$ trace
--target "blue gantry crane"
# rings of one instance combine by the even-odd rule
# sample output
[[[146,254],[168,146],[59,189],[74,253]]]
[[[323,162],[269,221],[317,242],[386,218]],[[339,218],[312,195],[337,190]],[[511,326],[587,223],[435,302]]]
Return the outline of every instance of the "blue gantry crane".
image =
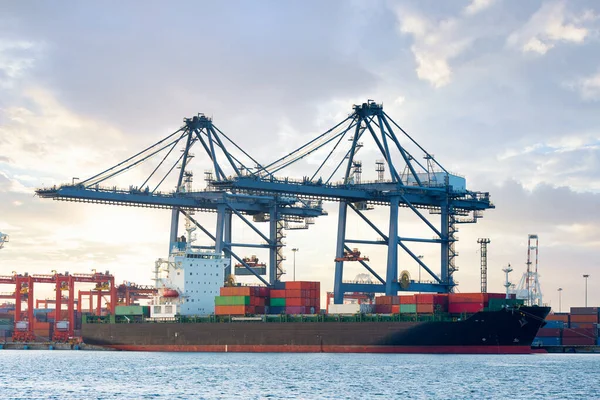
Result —
[[[454,289],[456,224],[476,222],[484,210],[494,207],[488,193],[467,190],[465,179],[448,171],[383,111],[383,105],[370,101],[354,106],[351,114],[332,128],[286,155],[268,164],[260,164],[215,126],[211,119],[201,114],[184,120],[184,125],[171,135],[130,158],[82,182],[39,190],[36,194],[45,198],[111,204],[121,204],[172,209],[170,248],[176,243],[179,215],[184,214],[215,242],[214,249],[234,258],[248,269],[253,270],[232,250],[237,247],[264,247],[269,249],[269,282],[253,272],[264,283],[277,287],[282,274],[282,232],[285,227],[307,228],[315,217],[327,215],[322,206],[323,201],[339,202],[335,261],[334,301],[341,304],[345,292],[358,292],[395,294],[399,291],[448,292]],[[143,183],[125,190],[99,185],[107,180],[125,172],[163,152],[167,153]],[[193,157],[189,149],[199,142],[212,164],[212,170],[206,173],[207,191],[194,191],[185,183],[192,180],[188,165]],[[400,236],[398,229],[399,211],[401,207],[409,210],[434,234],[433,238]],[[385,280],[363,257],[353,257],[355,251],[348,245],[377,245],[387,248]],[[356,156],[364,147],[368,138],[381,160],[377,160],[377,180],[362,182],[362,162]],[[431,278],[431,282],[415,281],[398,273],[398,250],[405,251]],[[248,225],[266,244],[235,243],[232,239],[231,219],[234,215]],[[439,273],[431,268],[408,247],[411,242],[438,245],[440,249]],[[357,216],[380,238],[373,240],[346,237],[348,209]],[[348,282],[343,281],[345,261],[358,261],[380,283]],[[148,185],[180,142],[185,144],[180,155],[152,190]],[[191,216],[193,211],[217,212],[217,224],[213,231],[208,230]],[[368,211],[378,207],[389,208],[389,224],[385,229],[377,226],[368,216]],[[166,193],[157,191],[176,166],[180,169],[173,186],[176,190]],[[301,163],[308,157],[326,154],[313,171]],[[310,173],[298,180],[283,175],[298,168]],[[265,235],[254,225],[258,222],[269,222],[269,235]],[[430,222],[431,215],[439,215],[439,223]],[[225,144],[234,148],[232,152]]]
[[[89,203],[172,209],[169,251],[178,246],[179,217],[182,213],[199,229],[214,242],[214,246],[192,246],[199,248],[209,248],[235,259],[266,285],[272,285],[279,281],[283,273],[282,232],[286,224],[299,225],[312,223],[315,217],[327,214],[323,209],[320,201],[280,195],[238,193],[224,190],[215,184],[234,177],[251,176],[263,168],[259,163],[214,125],[212,119],[202,114],[184,120],[184,124],[176,131],[138,153],[115,165],[85,180],[76,183],[35,190],[38,196],[56,200],[85,202]],[[209,183],[206,190],[192,190],[193,173],[190,167],[195,156],[191,151],[198,142],[214,168],[205,172],[205,180]],[[269,276],[267,281],[250,265],[233,250],[239,248],[265,248],[269,250]],[[116,177],[155,160],[159,161],[149,169],[150,173],[137,185],[124,189],[105,184]],[[259,243],[233,242],[232,219],[234,215],[251,228],[263,242]],[[194,212],[210,212],[218,214],[215,229],[208,229],[193,217]],[[260,222],[269,222],[269,235],[265,234],[255,225]],[[164,192],[158,189],[169,186],[175,190]],[[226,143],[234,149],[227,149]]]

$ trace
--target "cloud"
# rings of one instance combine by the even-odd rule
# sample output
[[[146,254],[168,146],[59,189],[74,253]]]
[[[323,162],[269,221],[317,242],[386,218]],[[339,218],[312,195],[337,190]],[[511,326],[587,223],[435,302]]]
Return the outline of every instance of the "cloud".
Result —
[[[434,88],[440,88],[449,84],[451,80],[452,70],[448,61],[459,55],[470,46],[474,38],[462,34],[459,20],[455,18],[445,19],[435,22],[403,8],[396,8],[396,14],[401,34],[412,35],[414,42],[411,48],[417,65],[416,70],[417,76],[422,80],[428,81]]]
[[[570,89],[578,92],[583,100],[588,101],[595,101],[600,100],[600,71],[596,72],[596,73],[589,76],[580,78],[574,81],[565,83],[564,86]]]
[[[22,77],[30,69],[34,66],[36,58],[39,56],[40,49],[40,45],[34,43],[29,41],[21,40],[16,40],[0,39],[0,87],[7,88],[13,87],[15,81]]]
[[[595,19],[595,14],[588,10],[579,15],[574,15],[566,10],[566,3],[562,1],[544,3],[537,12],[535,12],[526,24],[511,34],[507,39],[507,43],[510,47],[518,49],[524,53],[533,53],[544,55],[558,43],[568,43],[579,44],[583,43],[590,33],[589,27],[584,26],[586,23]]]
[[[474,15],[490,7],[497,0],[472,0],[470,4],[464,8],[464,13],[467,15]]]

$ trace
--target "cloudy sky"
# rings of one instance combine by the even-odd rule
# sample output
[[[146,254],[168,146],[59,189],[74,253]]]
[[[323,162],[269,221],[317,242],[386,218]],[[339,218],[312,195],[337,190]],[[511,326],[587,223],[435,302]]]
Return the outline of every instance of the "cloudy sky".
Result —
[[[353,104],[373,99],[384,104],[385,110],[447,169],[466,176],[469,189],[490,192],[497,209],[488,211],[477,225],[460,225],[457,279],[463,292],[479,290],[479,259],[477,237],[489,237],[489,291],[502,291],[502,267],[511,262],[515,283],[525,269],[528,233],[540,236],[539,263],[545,302],[558,306],[557,287],[563,287],[563,308],[584,304],[584,273],[590,273],[588,303],[600,305],[600,229],[600,7],[597,2],[468,0],[448,2],[431,1],[229,2],[180,2],[170,7],[162,2],[2,2],[0,12],[0,231],[10,234],[10,242],[0,252],[0,273],[109,270],[121,280],[149,283],[155,258],[166,257],[170,212],[41,200],[33,195],[35,188],[86,178],[113,165],[179,128],[183,118],[202,112],[213,117],[216,125],[256,158],[267,163],[332,127],[349,113]],[[308,231],[289,231],[287,247],[297,247],[297,279],[321,279],[324,288],[332,288],[336,207],[329,205],[329,214]],[[400,235],[431,235],[409,215],[401,214]],[[363,150],[365,178],[374,177],[375,147],[366,142]],[[383,274],[381,249],[364,247],[377,270]],[[437,248],[415,248],[436,271]],[[119,185],[137,184],[141,175],[120,176]],[[414,262],[402,257],[400,267],[418,275]],[[374,210],[372,215],[386,231],[385,211]],[[348,225],[351,235],[363,229],[354,219]],[[198,178],[206,169],[197,148]],[[346,278],[351,279],[360,270],[349,265]],[[298,178],[306,173],[301,167],[288,172]],[[197,217],[211,224],[210,215]],[[241,237],[252,236],[240,228]]]

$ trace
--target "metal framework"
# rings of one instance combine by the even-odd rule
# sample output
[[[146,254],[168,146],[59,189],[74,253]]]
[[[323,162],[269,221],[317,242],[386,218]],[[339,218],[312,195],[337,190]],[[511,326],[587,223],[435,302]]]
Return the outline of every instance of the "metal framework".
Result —
[[[538,266],[538,248],[539,242],[537,234],[528,234],[528,241],[526,270],[523,274],[516,290],[516,294],[517,298],[524,299],[528,305],[536,305],[540,306],[543,304],[541,286],[539,281]],[[533,262],[531,258],[533,250],[535,261]]]
[[[477,242],[480,244],[480,248],[481,270],[481,293],[487,293],[487,246],[490,242],[490,238],[479,238]]]
[[[184,120],[184,125],[171,135],[130,158],[80,183],[36,190],[40,198],[173,209],[169,249],[177,240],[179,215],[184,214],[215,243],[210,248],[234,258],[265,284],[276,285],[283,273],[283,228],[289,224],[299,227],[308,227],[314,217],[326,215],[322,208],[322,201],[338,202],[337,241],[335,255],[334,301],[340,304],[346,292],[355,292],[396,294],[399,290],[426,292],[448,292],[454,289],[456,224],[476,222],[482,211],[494,207],[487,192],[467,191],[465,178],[450,173],[432,156],[383,111],[383,105],[370,101],[354,106],[351,114],[332,128],[286,155],[266,165],[258,163],[213,124],[212,120],[201,114]],[[379,283],[348,283],[343,280],[345,255],[358,245],[375,245],[385,247],[387,252],[386,272],[381,275],[363,259],[357,260]],[[99,187],[101,183],[136,166],[162,152],[167,153],[142,185],[123,189]],[[193,156],[189,150],[196,143],[200,143],[213,168],[206,174],[209,185],[205,191],[192,191],[184,182],[192,177],[188,167]],[[269,250],[269,280],[262,278],[233,251],[237,247],[264,248]],[[411,257],[430,276],[431,282],[398,282],[399,251]],[[434,237],[413,237],[399,232],[399,208],[407,209],[418,218]],[[369,141],[377,153],[377,180],[369,182],[362,179],[363,163],[356,156],[367,145],[363,141]],[[327,154],[315,170],[298,179],[280,176],[291,166],[314,154]],[[408,247],[412,243],[433,244],[440,248],[439,268],[430,268]],[[231,227],[234,216],[251,228],[262,243],[238,243],[233,240]],[[346,233],[349,212],[364,223],[377,239],[349,238]],[[148,184],[156,175],[179,142],[185,145],[175,163],[151,190]],[[192,211],[217,212],[217,222],[214,230],[207,229],[192,217]],[[389,211],[389,224],[381,229],[365,215],[376,207],[385,208]],[[157,190],[177,166],[180,170],[172,183],[175,191],[163,194]],[[268,234],[264,234],[254,223],[269,222]],[[439,217],[439,223],[431,222],[426,213]],[[233,153],[225,147],[226,143],[234,148]],[[390,177],[385,179],[386,169]]]

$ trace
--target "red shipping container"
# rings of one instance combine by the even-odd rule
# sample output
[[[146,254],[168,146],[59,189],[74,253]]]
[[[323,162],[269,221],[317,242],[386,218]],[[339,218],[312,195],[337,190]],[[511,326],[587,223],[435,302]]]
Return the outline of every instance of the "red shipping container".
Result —
[[[384,304],[380,304],[375,306],[376,313],[387,314],[391,313],[392,311],[392,305]]]
[[[599,312],[600,314],[600,309],[597,307],[571,307],[570,312],[571,315],[594,315],[598,316]]]
[[[265,306],[257,306],[256,308],[255,306],[254,314],[264,314],[265,312]]]
[[[578,326],[576,327],[580,328],[595,329],[593,330],[597,329],[598,324],[594,323],[577,323]]]
[[[495,299],[504,299],[506,298],[506,294],[504,293],[487,293],[487,300],[494,298]],[[515,296],[517,295],[513,295],[511,296]],[[515,297],[510,297],[513,298]]]
[[[434,305],[432,304],[418,304],[417,303],[416,308],[417,313],[421,313],[432,314],[434,310]]]
[[[586,323],[598,323],[598,315],[596,314],[589,314],[591,315],[582,314],[576,315],[578,314],[572,314],[570,318],[570,322],[575,323],[581,323],[579,322]]]
[[[565,337],[563,336],[562,340],[562,344],[565,345],[587,345],[591,346],[596,344],[596,342],[594,338],[581,337]]]
[[[304,301],[304,299],[300,298],[292,298],[288,297],[287,299],[286,297],[286,306],[292,306],[294,307],[305,306]]]
[[[484,293],[450,293],[448,296],[449,303],[484,303],[488,300]]]
[[[414,295],[401,295],[403,296],[399,296],[399,303],[402,304],[416,304]]]
[[[562,321],[566,323],[570,322],[569,321],[569,314],[567,313],[555,313],[553,314],[549,314],[546,318],[546,320],[551,321]]]
[[[563,338],[568,337],[589,337],[594,338],[597,336],[597,332],[595,329],[585,328],[569,328],[563,330]]]
[[[253,296],[255,293],[256,288],[247,286],[245,287],[237,287],[233,286],[235,287],[221,287],[220,290],[220,295],[223,296]]]
[[[258,290],[258,295],[261,297],[269,297],[270,293],[270,288],[266,287],[259,287]]]
[[[484,307],[483,303],[476,303],[472,302],[466,303],[454,303],[450,302],[448,308],[449,313],[475,313],[481,311]]]
[[[300,306],[287,306],[286,304],[286,313],[289,314],[305,314],[310,313],[310,307]],[[308,307],[308,312],[307,310]]]
[[[400,312],[400,305],[392,305],[391,308],[391,313],[395,314],[399,314]]]
[[[299,289],[286,289],[286,299],[293,298],[301,298],[302,296],[302,291]]]
[[[286,290],[276,290],[274,289],[270,291],[270,297],[273,298],[285,298],[286,296]]]
[[[539,337],[560,337],[561,335],[561,329],[559,328],[540,328],[536,336]]]
[[[235,306],[227,305],[225,306],[215,306],[215,315],[237,315],[254,314],[254,306]]]
[[[302,288],[302,282],[298,281],[288,281],[290,282],[285,282],[285,289],[288,290],[301,290]]]

